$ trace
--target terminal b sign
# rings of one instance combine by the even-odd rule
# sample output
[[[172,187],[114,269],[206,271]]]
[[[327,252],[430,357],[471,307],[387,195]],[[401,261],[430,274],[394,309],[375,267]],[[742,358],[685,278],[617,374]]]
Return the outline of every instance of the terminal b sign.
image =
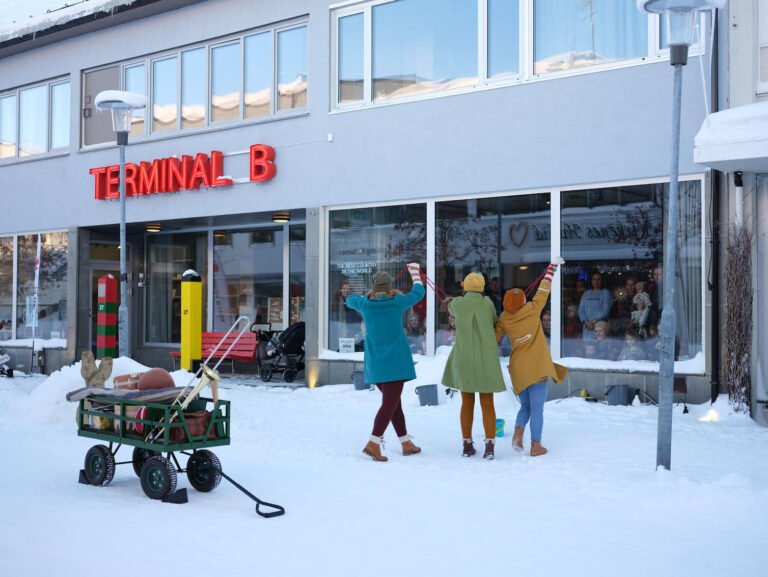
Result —
[[[223,176],[223,152],[213,151],[209,154],[199,153],[194,156],[188,155],[157,159],[150,162],[143,161],[139,164],[125,163],[125,191],[127,197],[177,192],[183,190],[229,186],[233,184],[232,178]],[[276,171],[274,147],[262,144],[253,144],[249,150],[249,181],[254,182],[265,182],[274,178]],[[112,165],[89,169],[89,173],[94,176],[94,196],[96,200],[119,198],[120,172],[120,165]]]

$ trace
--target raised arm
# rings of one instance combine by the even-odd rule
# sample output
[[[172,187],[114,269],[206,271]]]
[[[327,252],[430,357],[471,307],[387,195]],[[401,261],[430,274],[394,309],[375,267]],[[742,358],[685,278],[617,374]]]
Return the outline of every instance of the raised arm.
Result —
[[[400,301],[404,309],[409,308],[419,302],[424,297],[425,291],[420,274],[420,265],[417,263],[409,263],[407,266],[413,282],[412,288],[410,292],[400,297]]]
[[[551,289],[551,284],[553,276],[557,270],[558,265],[554,262],[549,264],[542,280],[535,295],[530,304],[537,315],[541,313],[549,298]]]

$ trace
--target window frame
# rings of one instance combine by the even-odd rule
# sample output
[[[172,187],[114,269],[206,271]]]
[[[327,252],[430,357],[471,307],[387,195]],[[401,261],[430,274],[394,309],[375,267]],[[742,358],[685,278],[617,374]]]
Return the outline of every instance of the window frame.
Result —
[[[494,78],[488,76],[488,0],[477,0],[478,28],[478,56],[477,83],[471,86],[410,96],[391,100],[375,101],[372,97],[372,7],[400,0],[348,0],[329,6],[331,27],[330,80],[330,93],[329,112],[334,113],[411,102],[484,90],[611,70],[669,60],[669,49],[660,47],[660,27],[663,19],[657,14],[648,15],[647,38],[647,54],[644,56],[543,74],[534,74],[534,0],[519,0],[519,18],[520,28],[518,32],[519,58],[520,73],[504,75]],[[362,101],[339,103],[339,18],[363,13],[364,92]],[[699,14],[698,41],[690,49],[690,57],[705,55],[706,42],[706,13]]]
[[[70,76],[66,75],[19,86],[0,92],[0,99],[8,97],[15,97],[15,155],[7,157],[0,158],[0,165],[36,160],[42,158],[58,156],[69,154],[72,147],[71,115],[72,107],[72,93]],[[21,92],[41,87],[46,87],[46,105],[45,109],[46,119],[45,152],[24,156],[20,156],[21,100]],[[62,147],[52,148],[52,101],[53,87],[69,83],[70,90],[67,120],[70,124],[68,144]]]
[[[756,3],[757,16],[755,19],[756,32],[756,48],[757,52],[755,61],[756,61],[755,79],[756,93],[758,95],[768,94],[768,77],[765,81],[761,81],[761,74],[762,60],[761,56],[763,47],[768,49],[768,6],[763,5],[761,11],[761,6],[759,2]],[[765,20],[765,24],[761,27],[761,20]]]

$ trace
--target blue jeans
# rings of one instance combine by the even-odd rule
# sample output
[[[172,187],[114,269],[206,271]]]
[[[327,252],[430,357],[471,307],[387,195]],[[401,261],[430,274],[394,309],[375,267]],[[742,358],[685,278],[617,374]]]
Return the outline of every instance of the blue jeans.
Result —
[[[541,441],[543,426],[543,412],[544,404],[547,398],[548,388],[548,382],[545,380],[528,387],[520,393],[519,398],[521,406],[516,418],[516,427],[521,427],[524,429],[530,419],[531,439],[534,441]]]

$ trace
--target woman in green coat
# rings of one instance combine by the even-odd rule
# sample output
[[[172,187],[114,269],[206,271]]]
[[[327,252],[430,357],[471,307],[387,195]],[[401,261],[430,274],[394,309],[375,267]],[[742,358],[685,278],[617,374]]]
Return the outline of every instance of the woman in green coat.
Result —
[[[475,454],[472,438],[472,429],[475,401],[475,393],[479,393],[485,436],[485,452],[482,458],[493,459],[496,422],[493,393],[506,391],[502,374],[495,334],[496,310],[492,301],[483,295],[485,283],[483,276],[473,272],[466,276],[463,283],[464,295],[451,301],[448,307],[456,322],[455,342],[448,359],[442,379],[444,385],[461,391],[462,404],[460,417],[463,440],[463,457],[469,457]]]

